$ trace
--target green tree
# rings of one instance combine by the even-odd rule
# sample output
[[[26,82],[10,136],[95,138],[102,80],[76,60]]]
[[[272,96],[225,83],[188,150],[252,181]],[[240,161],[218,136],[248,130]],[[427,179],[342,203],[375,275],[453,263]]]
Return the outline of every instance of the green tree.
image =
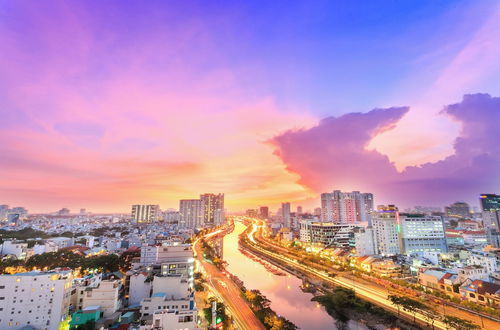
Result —
[[[398,311],[398,316],[400,316],[400,310],[403,305],[401,297],[395,295],[391,295],[388,297],[392,304],[396,306]]]
[[[480,327],[472,322],[471,321],[452,316],[446,316],[443,321],[446,325],[454,329],[459,330],[479,329]]]
[[[137,250],[133,251],[126,251],[120,255],[118,263],[118,267],[120,271],[124,273],[125,272],[131,269],[131,263],[134,258],[136,258],[140,257],[140,250]]]

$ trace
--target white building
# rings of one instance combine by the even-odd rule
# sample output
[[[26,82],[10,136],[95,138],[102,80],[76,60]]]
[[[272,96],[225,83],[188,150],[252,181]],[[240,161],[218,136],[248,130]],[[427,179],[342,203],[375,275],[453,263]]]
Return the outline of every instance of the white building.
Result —
[[[43,244],[44,245],[38,244],[34,245],[33,250],[33,252],[35,255],[40,254],[52,252],[57,252],[59,248],[58,247],[54,242],[48,241]]]
[[[182,264],[177,261],[171,260],[161,265],[159,274],[137,274],[135,279],[130,278],[130,294],[134,293],[134,300],[140,295],[145,296],[140,303],[140,310],[143,323],[145,326],[140,329],[150,329],[160,327],[163,329],[188,329],[195,328],[197,323],[197,310],[194,298],[193,282],[192,251],[191,252],[191,257]],[[149,286],[139,283],[143,276],[147,276],[150,282]],[[146,267],[152,272],[155,267]]]
[[[165,311],[159,311],[154,313],[151,321],[147,324],[140,327],[140,330],[160,329],[163,330],[175,330],[179,329],[186,330],[199,329],[197,326],[197,321],[196,314],[189,310],[185,310],[171,311],[167,310]]]
[[[145,245],[141,246],[141,251],[140,264],[145,266],[153,264],[159,264],[171,262],[178,262],[182,264],[190,262],[192,265],[193,259],[193,254],[192,249],[190,244],[186,244],[172,245],[164,244],[162,245]]]
[[[343,224],[328,222],[317,222],[309,220],[305,220],[300,222],[300,241],[311,243],[320,243],[340,247],[348,247],[351,240],[354,240],[354,228],[360,227],[358,225],[350,224]]]
[[[46,239],[45,242],[54,244],[59,249],[65,248],[70,246],[74,245],[74,240],[73,238],[63,237],[53,237],[55,238]]]
[[[86,289],[89,288],[97,287],[102,280],[102,274],[92,274],[86,276],[82,278],[77,278],[73,280],[73,289],[71,299],[71,304],[77,311],[82,309],[83,303],[83,299],[85,295]]]
[[[68,316],[68,311],[70,303],[72,282],[71,271],[57,271],[43,272],[34,271],[26,273],[20,273],[13,275],[0,275],[0,329],[19,329],[24,326],[31,326],[41,329],[58,329],[60,322]]]
[[[447,246],[443,221],[441,217],[437,216],[432,216],[409,214],[400,214],[399,218],[400,218],[404,251],[405,254],[421,254],[425,251],[434,251],[447,252]]]
[[[466,261],[468,265],[474,265],[481,266],[487,270],[488,274],[492,274],[496,271],[499,270],[497,258],[494,254],[481,251],[472,251]]]
[[[361,227],[354,229],[354,237],[356,253],[357,256],[370,256],[376,254],[375,244],[374,239],[374,232],[372,228],[365,228]]]
[[[103,312],[104,317],[109,317],[119,309],[121,305],[119,297],[120,283],[118,280],[103,280],[94,287],[86,287],[84,291],[83,299],[81,303],[81,308],[84,309],[91,306],[99,306]]]
[[[0,248],[0,255],[13,255],[18,259],[26,259],[28,256],[29,252],[27,243],[21,242],[14,240],[10,240],[12,241],[4,241]]]
[[[143,318],[147,317],[151,315],[166,313],[188,316],[183,323],[187,323],[189,319],[196,324],[197,311],[194,298],[194,292],[190,281],[187,277],[180,275],[172,275],[162,276],[154,276],[152,283],[152,293],[150,297],[144,298],[141,302],[141,307],[140,311]],[[179,329],[175,324],[166,324],[164,329]],[[176,321],[174,317],[170,322]]]
[[[132,306],[140,304],[143,299],[150,297],[151,289],[152,285],[152,281],[148,280],[151,273],[146,271],[128,271],[127,275],[129,282],[128,302],[128,306]]]
[[[467,266],[460,268],[456,269],[456,270],[458,274],[458,278],[461,283],[469,279],[470,280],[484,280],[488,281],[489,277],[489,274],[487,270],[483,267],[473,265],[475,266]]]
[[[372,220],[372,225],[374,230],[375,244],[377,253],[386,256],[401,254],[401,247],[400,226],[398,222],[398,209],[393,205],[389,205],[387,206],[379,206],[377,212],[373,213]]]

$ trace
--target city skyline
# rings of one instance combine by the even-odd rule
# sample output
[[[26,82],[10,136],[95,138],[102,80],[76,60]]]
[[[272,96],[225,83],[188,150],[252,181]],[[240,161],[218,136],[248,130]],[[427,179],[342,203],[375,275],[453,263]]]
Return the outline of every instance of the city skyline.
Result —
[[[405,3],[337,4],[319,1],[313,5],[230,2],[216,6],[186,1],[135,3],[106,2],[39,3],[27,1],[0,4],[0,39],[4,48],[0,57],[0,171],[5,174],[0,181],[1,204],[21,205],[37,212],[85,208],[99,212],[124,212],[136,203],[170,206],[203,192],[226,193],[226,207],[230,212],[263,205],[275,208],[285,201],[308,208],[318,205],[319,194],[337,189],[345,191],[369,191],[375,195],[375,204],[396,204],[402,208],[418,205],[443,206],[462,200],[477,206],[479,193],[500,193],[500,154],[497,147],[500,135],[495,125],[500,117],[500,4],[493,1],[456,1]]]

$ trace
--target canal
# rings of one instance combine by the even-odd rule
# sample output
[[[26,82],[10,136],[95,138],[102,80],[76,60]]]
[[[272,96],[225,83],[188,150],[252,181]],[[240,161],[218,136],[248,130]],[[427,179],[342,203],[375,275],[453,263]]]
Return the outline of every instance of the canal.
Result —
[[[287,276],[281,276],[275,275],[267,271],[264,266],[242,254],[238,249],[238,235],[244,231],[246,227],[241,223],[235,221],[235,230],[230,234],[225,236],[223,243],[223,256],[228,264],[227,270],[237,276],[243,281],[247,289],[259,289],[271,302],[271,308],[278,314],[288,319],[301,329],[308,330],[319,330],[336,329],[335,320],[326,312],[324,308],[311,301],[312,294],[301,291],[300,286],[302,283],[300,279],[287,273]],[[349,328],[362,330],[367,328],[363,325],[353,321],[349,321]]]

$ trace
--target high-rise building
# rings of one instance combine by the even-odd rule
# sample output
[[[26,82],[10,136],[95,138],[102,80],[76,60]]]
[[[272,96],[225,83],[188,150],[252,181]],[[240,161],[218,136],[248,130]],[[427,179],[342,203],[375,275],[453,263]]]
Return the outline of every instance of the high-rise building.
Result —
[[[178,224],[180,220],[180,212],[171,209],[166,211],[163,214],[163,221],[168,224]]]
[[[179,228],[185,228],[194,229],[203,226],[202,215],[202,201],[199,199],[186,199],[184,200],[180,200],[179,213],[180,213],[179,220]]]
[[[482,210],[483,225],[487,233],[488,243],[496,247],[500,247],[500,195],[492,194],[481,194],[480,197],[480,202]]]
[[[289,202],[286,202],[281,204],[281,215],[283,220],[284,226],[284,227],[289,228],[291,228],[291,206]]]
[[[421,214],[400,214],[399,219],[401,223],[402,237],[403,245],[405,254],[423,254],[423,252],[447,252],[447,246],[443,219],[439,216],[428,216]]]
[[[20,218],[19,214],[15,213],[9,213],[8,216],[8,222],[9,226],[17,226],[19,222]]]
[[[266,206],[261,206],[259,209],[259,217],[262,219],[268,219],[269,217],[269,208]]]
[[[374,232],[375,247],[377,254],[386,255],[395,255],[401,253],[401,228],[399,220],[398,208],[393,205],[381,206],[383,205],[377,207],[377,212],[374,212],[372,216],[372,224]]]
[[[65,319],[68,315],[70,303],[72,286],[72,271],[52,271],[46,272],[32,271],[25,273],[19,273],[12,275],[0,275],[0,329],[20,329],[26,326],[42,329],[46,329],[57,330],[61,321]]]
[[[159,205],[133,205],[132,208],[131,215],[133,220],[134,220],[138,223],[150,223],[155,222],[159,220],[160,210]]]
[[[5,222],[7,221],[7,217],[9,209],[9,206],[7,205],[0,205],[0,222]]]
[[[303,210],[302,206],[297,206],[297,214],[299,215],[303,214]]]
[[[9,210],[10,215],[11,214],[18,214],[20,220],[24,220],[26,219],[28,214],[28,210],[24,207],[15,207]]]
[[[459,218],[469,218],[470,216],[470,209],[469,204],[468,204],[464,202],[455,202],[449,206],[445,207],[445,212],[447,216]]]
[[[200,198],[202,206],[202,210],[203,224],[208,227],[221,225],[225,221],[224,206],[224,194],[219,194],[207,193],[201,195]]]
[[[68,215],[70,214],[70,210],[67,208],[63,208],[56,212],[57,214],[58,215],[62,216],[64,215]]]
[[[321,220],[327,222],[347,223],[366,222],[371,222],[370,218],[374,203],[373,194],[369,193],[360,193],[359,191],[347,192],[343,192],[336,190],[331,193],[325,193],[321,194]]]
[[[256,218],[258,215],[258,210],[256,209],[247,209],[245,213],[247,217],[254,218]]]

